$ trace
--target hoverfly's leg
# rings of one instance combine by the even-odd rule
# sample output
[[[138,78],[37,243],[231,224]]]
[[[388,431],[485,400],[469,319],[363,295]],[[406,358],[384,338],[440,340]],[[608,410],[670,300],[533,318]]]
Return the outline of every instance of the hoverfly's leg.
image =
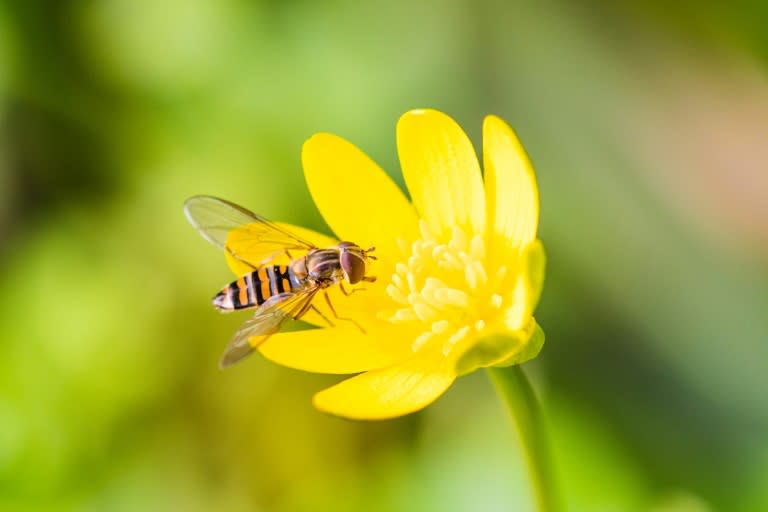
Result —
[[[335,327],[335,325],[325,314],[321,312],[319,308],[310,303],[306,309],[311,309],[317,313],[320,316],[328,323],[330,327]]]
[[[363,281],[368,282],[374,282],[378,279],[377,278],[376,276],[364,276],[362,279]]]
[[[309,300],[306,300],[305,303],[300,305],[297,312],[291,313],[294,320],[298,320],[306,314],[312,304],[312,297],[309,297]]]
[[[290,313],[294,320],[299,320],[311,309],[313,310],[324,320],[332,327],[335,327],[334,323],[313,304],[313,299],[315,295],[317,290],[316,290],[306,297],[303,304],[300,304]]]
[[[284,251],[285,253],[288,257],[290,261],[293,261],[293,258],[290,253],[286,248]]]
[[[345,317],[340,317],[333,306],[329,296],[325,289],[323,292],[326,301],[334,316],[337,320],[341,320],[348,321],[352,322],[363,334],[368,334],[365,330],[358,322],[351,318]]]
[[[366,288],[355,288],[350,291],[347,291],[345,287],[344,288],[343,283],[339,283],[339,286],[341,291],[345,296],[349,296],[357,292],[366,290],[364,289]]]

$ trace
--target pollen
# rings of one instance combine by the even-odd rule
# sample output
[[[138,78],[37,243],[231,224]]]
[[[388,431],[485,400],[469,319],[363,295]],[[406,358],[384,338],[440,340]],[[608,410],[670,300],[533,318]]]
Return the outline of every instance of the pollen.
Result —
[[[501,289],[507,272],[505,267],[486,269],[486,246],[483,234],[470,235],[458,227],[454,227],[449,240],[438,241],[429,231],[425,222],[420,221],[421,238],[413,242],[397,240],[402,255],[385,290],[396,307],[381,316],[393,324],[410,324],[422,332],[415,337],[411,347],[414,352],[433,350],[447,357],[455,350],[474,339],[479,339],[491,325],[503,318],[503,311],[511,305]]]

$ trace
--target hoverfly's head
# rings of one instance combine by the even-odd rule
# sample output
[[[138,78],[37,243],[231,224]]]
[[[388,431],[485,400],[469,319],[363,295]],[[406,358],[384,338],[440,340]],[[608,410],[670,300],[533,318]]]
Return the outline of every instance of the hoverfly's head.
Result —
[[[377,259],[368,253],[375,251],[374,247],[364,250],[359,246],[351,242],[341,242],[338,246],[339,251],[340,265],[344,273],[347,280],[350,284],[355,284],[363,280],[365,276],[367,259]]]

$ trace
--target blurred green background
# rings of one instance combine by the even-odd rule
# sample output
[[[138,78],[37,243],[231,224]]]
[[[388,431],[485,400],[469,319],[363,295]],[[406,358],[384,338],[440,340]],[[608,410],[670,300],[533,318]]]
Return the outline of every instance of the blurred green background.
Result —
[[[461,380],[433,406],[413,416],[381,423],[351,422],[319,414],[309,405],[312,393],[339,379],[283,369],[256,357],[226,372],[217,370],[218,355],[243,317],[218,315],[208,301],[230,277],[222,257],[187,224],[180,209],[185,198],[198,192],[226,197],[274,219],[326,230],[306,191],[300,166],[300,144],[317,130],[338,133],[365,150],[401,183],[394,139],[395,120],[409,108],[430,106],[452,114],[479,145],[482,116],[494,112],[514,125],[536,165],[542,196],[541,234],[549,253],[548,282],[537,316],[548,336],[543,353],[525,368],[534,379],[548,413],[560,477],[571,511],[768,511],[768,14],[764,1],[700,2],[693,11],[664,2],[517,1],[249,2],[242,0],[3,0],[0,11],[0,511],[258,510],[273,511],[404,511],[531,510],[531,493],[507,416],[482,371]]]

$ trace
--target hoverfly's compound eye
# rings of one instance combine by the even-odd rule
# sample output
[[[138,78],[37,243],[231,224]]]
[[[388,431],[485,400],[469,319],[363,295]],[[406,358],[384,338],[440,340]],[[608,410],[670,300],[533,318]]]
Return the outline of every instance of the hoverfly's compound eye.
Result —
[[[361,281],[364,277],[366,268],[365,262],[365,258],[362,253],[356,245],[349,243],[345,246],[343,241],[339,246],[340,248],[340,264],[350,284],[355,284]]]

